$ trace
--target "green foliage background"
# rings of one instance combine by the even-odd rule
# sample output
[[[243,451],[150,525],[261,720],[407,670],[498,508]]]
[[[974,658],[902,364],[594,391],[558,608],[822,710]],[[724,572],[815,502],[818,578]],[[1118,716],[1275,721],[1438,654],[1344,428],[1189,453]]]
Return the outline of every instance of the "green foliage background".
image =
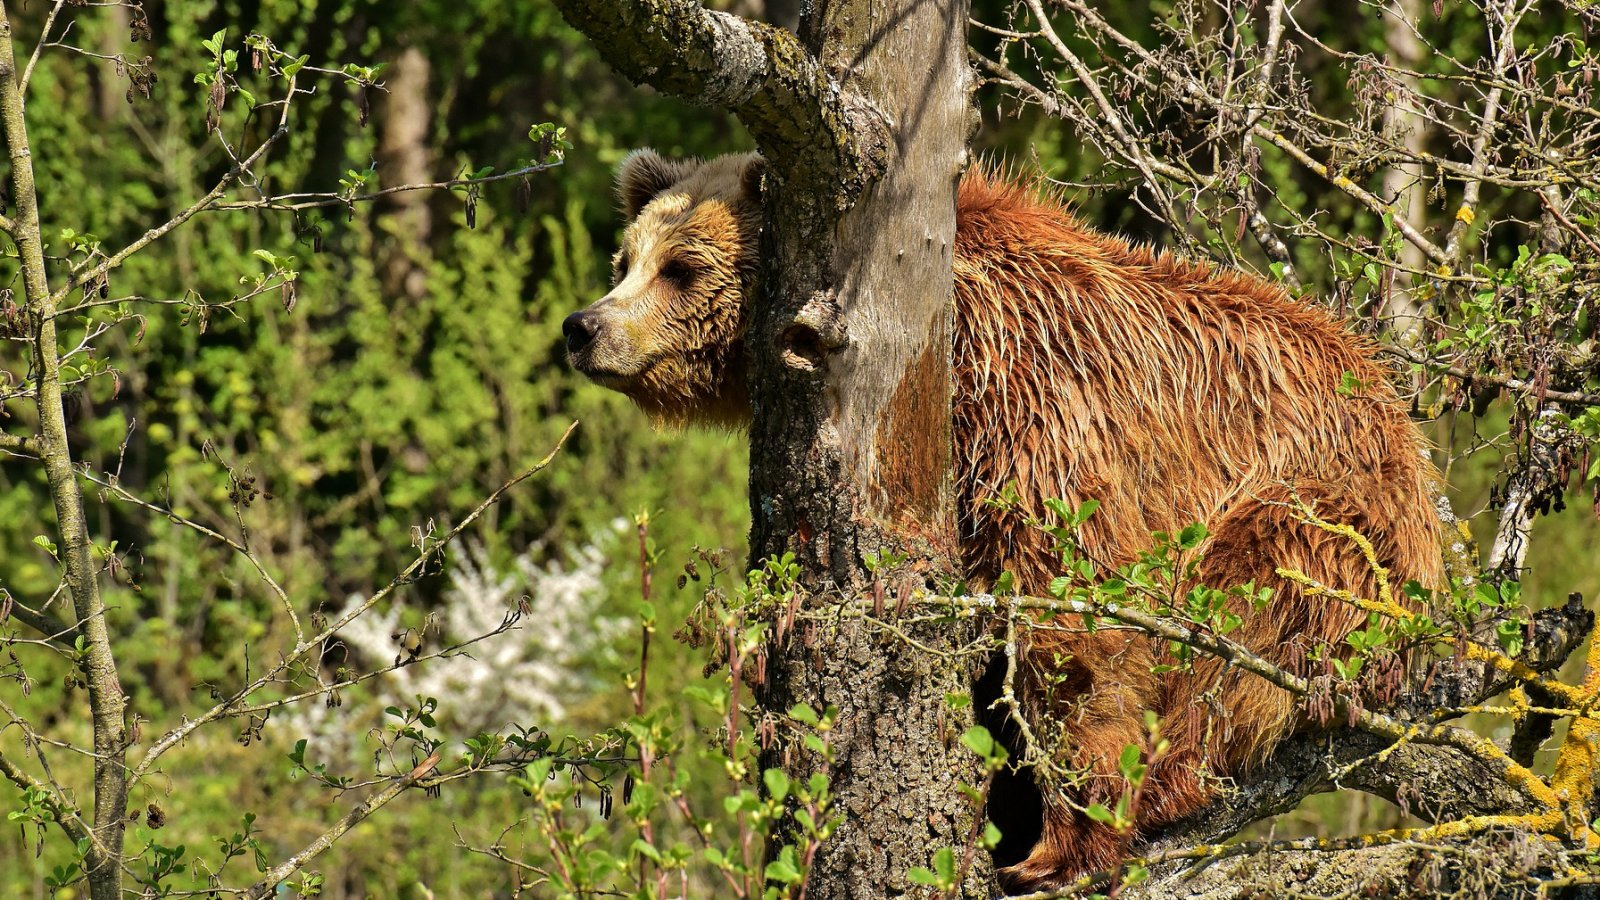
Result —
[[[202,323],[174,306],[154,307],[103,345],[119,377],[97,380],[75,400],[79,454],[98,470],[119,470],[125,486],[212,527],[235,528],[224,460],[267,491],[244,514],[256,544],[300,609],[335,608],[349,595],[385,582],[411,558],[410,529],[464,514],[495,487],[547,451],[572,419],[583,423],[552,467],[494,510],[473,535],[501,560],[534,547],[554,558],[596,533],[615,562],[599,615],[630,615],[637,600],[636,546],[606,523],[648,509],[665,573],[698,546],[742,549],[747,525],[744,439],[735,433],[658,433],[625,400],[575,377],[561,356],[560,319],[605,292],[617,220],[610,197],[611,168],[630,149],[647,144],[672,155],[748,150],[748,139],[728,116],[678,104],[618,80],[548,4],[531,0],[390,3],[323,0],[147,3],[151,38],[130,46],[127,20],[74,10],[71,43],[103,53],[149,54],[159,79],[146,99],[111,66],[54,49],[41,58],[28,109],[47,236],[70,227],[118,248],[203,193],[229,164],[206,134],[205,92],[191,81],[208,59],[199,42],[220,29],[234,42],[254,30],[316,63],[387,62],[412,47],[431,62],[429,142],[437,178],[525,157],[530,124],[563,124],[575,146],[559,170],[486,188],[470,228],[461,192],[428,195],[435,223],[427,243],[415,242],[392,206],[298,217],[278,212],[209,212],[113,274],[111,295],[226,297],[263,267],[254,250],[294,257],[302,274],[293,311],[268,296]],[[107,590],[129,695],[141,717],[163,726],[209,702],[209,686],[239,682],[255,645],[271,643],[269,601],[234,554],[140,510],[90,497],[93,530],[118,536],[128,565]],[[488,896],[508,883],[505,868],[455,850],[451,826],[481,845],[521,814],[522,794],[490,779],[400,801],[318,862],[333,895],[410,896]],[[285,781],[288,736],[269,731],[264,742],[196,741],[180,755],[184,778],[141,786],[134,799],[169,811],[161,842],[203,848],[254,811],[274,857],[300,846],[343,809],[306,784]],[[361,123],[360,97],[334,86],[302,102],[291,134],[265,165],[273,191],[330,190],[348,170],[367,170],[376,151],[377,122]],[[36,602],[57,583],[55,562],[32,543],[51,509],[40,473],[8,461],[0,465],[0,586]],[[1013,114],[985,93],[983,148],[1072,181],[1094,174],[1100,161],[1076,148],[1060,124]],[[1584,551],[1596,534],[1585,503],[1540,526],[1528,596],[1540,606],[1568,590],[1600,591],[1600,571]],[[28,651],[29,690],[18,711],[84,739],[82,698],[66,683],[67,661],[34,651]],[[542,724],[580,734],[611,722],[629,703],[619,674],[632,654],[632,631],[587,671],[591,695],[571,698],[570,721]],[[35,833],[0,826],[0,896],[43,896],[42,875],[65,858],[59,845],[37,854]],[[1077,198],[1086,217],[1125,234],[1159,236],[1128,198],[1110,190]],[[662,639],[653,690],[669,699],[699,680],[700,654]],[[1488,456],[1452,474],[1461,508],[1480,511],[1499,460]],[[402,251],[426,277],[419,297],[384,291],[380,261]],[[671,632],[697,598],[657,579],[663,632]],[[1312,831],[1341,826],[1347,805],[1302,814]],[[24,377],[23,344],[0,342],[0,369]],[[437,578],[412,587],[413,609],[437,601]],[[26,49],[47,3],[18,14]],[[1310,65],[1337,98],[1344,73]],[[0,258],[0,287],[16,288],[14,261]],[[27,424],[31,410],[15,402],[3,414]],[[15,790],[0,783],[0,810],[14,807]],[[1314,272],[1329,261],[1308,256],[1299,265]],[[1148,11],[1127,12],[1131,31]]]
[[[639,92],[614,77],[544,3],[389,3],[272,1],[147,3],[153,37],[130,46],[127,22],[102,14],[76,14],[72,44],[151,58],[158,80],[150,98],[132,96],[111,66],[56,50],[45,54],[34,77],[28,112],[47,237],[69,227],[117,248],[203,194],[229,164],[205,129],[205,92],[190,79],[208,60],[200,40],[224,29],[232,46],[253,30],[318,63],[386,63],[408,46],[423,50],[431,64],[429,141],[438,178],[531,155],[526,135],[532,122],[561,122],[578,149],[554,172],[487,188],[469,229],[460,192],[428,195],[435,222],[428,245],[415,247],[382,204],[328,216],[208,212],[114,274],[112,294],[178,299],[190,290],[220,301],[262,268],[254,249],[294,257],[302,275],[292,313],[272,296],[200,322],[161,306],[106,345],[118,374],[76,397],[79,453],[96,468],[120,471],[127,488],[212,527],[233,527],[224,460],[269,492],[244,517],[265,560],[301,609],[337,608],[348,595],[382,585],[413,556],[409,530],[435,518],[444,526],[550,449],[571,420],[583,423],[552,467],[493,510],[472,535],[502,559],[536,545],[553,557],[637,509],[651,509],[663,547],[682,561],[694,545],[739,547],[746,529],[744,442],[733,433],[658,433],[623,398],[590,385],[565,366],[559,320],[606,291],[616,222],[610,194],[611,168],[629,148],[650,143],[666,152],[707,154],[745,148],[731,121]],[[91,498],[91,529],[121,536],[129,567],[107,593],[133,707],[161,728],[210,699],[207,685],[236,683],[272,617],[249,569],[224,548],[136,509]],[[160,840],[199,848],[255,810],[276,850],[301,844],[337,810],[308,808],[315,794],[284,795],[283,735],[264,748],[219,741],[196,745],[182,760],[205,773],[176,796],[135,796],[174,812]],[[452,817],[484,824],[517,818],[506,788],[416,805],[366,830],[329,867],[331,884],[367,885],[373,896],[400,896],[419,880],[450,896],[504,884],[505,875],[439,844]],[[368,170],[376,151],[377,122],[360,123],[358,98],[337,85],[299,103],[292,132],[264,167],[277,190],[333,190],[346,170]],[[31,541],[51,520],[42,477],[28,465],[0,464],[0,586],[39,602],[56,586],[56,563]],[[33,683],[18,712],[52,723],[75,719],[82,696],[64,688],[65,662],[43,657],[26,661]],[[0,827],[0,896],[28,896],[61,853],[35,858],[32,835]],[[422,297],[402,301],[382,291],[378,260],[402,246],[427,274]],[[637,549],[612,536],[617,589],[603,613],[632,612]],[[592,720],[560,724],[576,732],[591,728],[623,700],[614,657],[610,671],[593,671]],[[0,344],[0,368],[23,378],[25,344]],[[41,27],[44,3],[19,14],[24,49]],[[435,578],[413,588],[424,605],[442,586]],[[0,259],[0,283],[16,288],[14,263]],[[12,403],[4,413],[29,423],[27,403]],[[4,785],[0,805],[13,809],[15,791]]]

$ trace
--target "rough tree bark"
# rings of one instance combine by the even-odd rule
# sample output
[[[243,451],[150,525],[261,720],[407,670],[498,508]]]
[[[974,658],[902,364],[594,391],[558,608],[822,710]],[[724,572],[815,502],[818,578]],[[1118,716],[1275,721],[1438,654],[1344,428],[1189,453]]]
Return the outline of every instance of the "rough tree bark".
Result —
[[[813,602],[823,604],[874,589],[894,596],[955,573],[950,453],[950,341],[955,192],[974,120],[965,55],[966,0],[823,0],[804,10],[798,35],[677,0],[557,0],[564,13],[626,76],[694,101],[729,108],[749,127],[769,164],[764,178],[763,299],[752,312],[746,333],[753,404],[751,495],[755,562],[793,551]],[[796,703],[839,708],[831,775],[844,823],[815,859],[808,897],[877,898],[904,893],[908,868],[928,864],[934,849],[964,845],[978,811],[957,787],[981,780],[977,762],[952,739],[967,723],[945,703],[947,694],[969,692],[972,672],[850,623],[793,634],[771,647],[762,705],[780,715]],[[773,747],[764,761],[805,779],[822,764],[793,748]],[[958,649],[970,635],[948,624],[915,636],[940,652]],[[864,563],[884,550],[905,561],[870,573]],[[989,878],[986,861],[967,876],[975,896]]]

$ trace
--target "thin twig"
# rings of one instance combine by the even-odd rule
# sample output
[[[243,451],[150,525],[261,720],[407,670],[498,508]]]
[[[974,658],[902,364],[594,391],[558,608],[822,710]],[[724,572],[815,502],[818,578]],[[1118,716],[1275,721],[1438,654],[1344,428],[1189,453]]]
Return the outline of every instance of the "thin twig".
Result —
[[[409,789],[434,770],[442,757],[436,752],[406,775],[392,781],[388,786],[355,805],[343,816],[302,850],[266,872],[262,879],[245,892],[245,896],[254,900],[266,900],[274,896],[278,885],[328,848],[351,829]]]
[[[47,14],[45,21],[40,33],[40,37],[31,54],[28,62],[21,76],[19,84],[19,92],[25,97],[34,70],[48,41],[57,16],[65,5],[66,0],[56,0]]]
[[[514,178],[520,178],[561,166],[563,161],[558,161],[528,166],[488,176],[450,179],[429,183],[415,183],[396,186],[364,194],[347,197],[334,192],[313,192],[276,195],[249,201],[233,201],[209,206],[213,210],[268,209],[286,211],[294,211],[333,206],[351,206],[399,193],[432,190],[443,190],[489,184]]]
[[[313,636],[300,641],[271,669],[197,717],[169,731],[153,744],[133,770],[134,778],[142,778],[160,757],[205,724],[225,716],[243,700],[278,679],[308,653],[320,647],[341,629],[402,586],[411,583],[426,564],[510,490],[547,467],[579,424],[575,420],[563,433],[552,450],[542,459],[495,490],[459,523],[438,540],[423,546],[415,560],[385,586]]]
[[[289,618],[298,640],[303,640],[303,630],[293,604],[286,591],[267,569],[253,551],[243,544],[215,530],[166,508],[147,501],[131,493],[110,477],[102,477],[86,469],[80,474],[87,480],[101,487],[119,499],[155,513],[174,523],[188,528],[222,543],[245,558],[269,587]]]

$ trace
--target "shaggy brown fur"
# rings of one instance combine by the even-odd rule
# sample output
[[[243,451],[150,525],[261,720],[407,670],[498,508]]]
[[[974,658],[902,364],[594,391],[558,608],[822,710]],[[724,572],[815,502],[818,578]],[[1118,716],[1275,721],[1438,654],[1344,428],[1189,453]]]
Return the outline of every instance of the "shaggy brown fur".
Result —
[[[1080,227],[1059,204],[1026,188],[973,174],[961,185],[955,267],[957,303],[955,431],[967,560],[979,578],[1013,570],[1027,591],[1043,592],[1056,568],[1046,536],[981,501],[1011,481],[1031,507],[1044,497],[1102,503],[1079,534],[1090,557],[1114,565],[1132,562],[1157,530],[1175,532],[1191,522],[1206,522],[1213,535],[1199,573],[1203,583],[1222,588],[1251,581],[1275,589],[1275,598],[1262,614],[1248,614],[1235,638],[1300,675],[1312,675],[1306,653],[1324,645],[1338,646],[1367,616],[1344,603],[1307,597],[1273,573],[1281,565],[1371,598],[1377,594],[1371,569],[1351,542],[1299,522],[1282,504],[1296,495],[1328,520],[1349,523],[1369,537],[1396,584],[1412,578],[1434,587],[1443,581],[1439,537],[1419,435],[1400,407],[1370,348],[1319,309],[1295,301],[1258,279],[1148,252]],[[1233,776],[1264,756],[1295,724],[1289,695],[1213,659],[1196,662],[1193,672],[1154,676],[1155,647],[1125,631],[1039,631],[1031,659],[1046,666],[1066,654],[1065,684],[1081,693],[1053,706],[1068,719],[1073,763],[1096,774],[1075,800],[1113,805],[1124,790],[1115,762],[1125,744],[1146,745],[1141,710],[1156,710],[1172,749],[1153,769],[1135,815],[1141,832],[1167,824],[1200,807],[1208,794],[1198,775]],[[1117,834],[1060,804],[1046,803],[1045,839],[1012,871],[1019,882],[1032,885],[1113,863],[1125,846]],[[1366,387],[1355,396],[1338,393],[1346,371]]]
[[[1438,525],[1428,494],[1433,471],[1371,348],[1325,313],[1258,279],[1156,254],[1083,228],[1056,201],[1031,189],[975,172],[963,180],[958,203],[954,432],[963,552],[973,577],[982,583],[1010,569],[1025,592],[1042,593],[1058,569],[1047,536],[984,501],[1014,483],[1027,510],[1039,514],[1044,497],[1102,504],[1079,532],[1086,554],[1107,567],[1132,562],[1158,532],[1204,521],[1211,532],[1199,578],[1223,588],[1252,581],[1277,593],[1259,615],[1240,605],[1245,624],[1231,636],[1300,675],[1316,674],[1307,652],[1341,644],[1367,617],[1343,603],[1305,595],[1273,574],[1280,565],[1371,597],[1375,577],[1352,544],[1298,521],[1284,504],[1294,497],[1367,535],[1395,582],[1442,583]],[[1263,757],[1298,723],[1292,698],[1261,680],[1204,659],[1187,671],[1151,674],[1164,650],[1124,630],[1085,631],[1059,619],[1032,639],[1026,702],[1030,719],[1062,722],[1064,761],[1091,773],[1082,786],[1045,792],[1043,837],[1007,875],[1012,887],[1039,887],[1115,863],[1129,839],[1074,811],[1091,802],[1113,805],[1126,789],[1115,763],[1124,746],[1148,744],[1142,712],[1155,710],[1172,750],[1153,767],[1134,814],[1141,833],[1171,822],[1203,806],[1216,778],[1238,774]],[[674,164],[641,150],[618,171],[625,212],[639,212],[627,231],[616,290],[596,304],[595,336],[572,354],[574,365],[668,419],[725,421],[749,417],[739,345],[760,217],[753,156]],[[666,260],[692,259],[691,271],[662,274]],[[1338,390],[1347,371],[1365,387],[1353,396]]]
[[[614,290],[566,322],[571,363],[594,381],[624,393],[659,422],[739,425],[749,420],[742,341],[745,293],[755,278],[759,212],[750,199],[758,188],[760,158],[752,154],[689,162],[666,161],[648,150],[631,153],[619,168],[618,195],[623,215],[632,220],[614,260]],[[602,324],[587,344],[574,348],[575,321],[583,317]]]

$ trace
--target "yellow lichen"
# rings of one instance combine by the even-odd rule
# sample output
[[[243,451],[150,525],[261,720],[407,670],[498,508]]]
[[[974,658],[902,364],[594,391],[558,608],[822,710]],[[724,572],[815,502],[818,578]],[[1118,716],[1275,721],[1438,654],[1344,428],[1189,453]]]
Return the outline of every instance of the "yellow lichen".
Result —
[[[1363,840],[1379,843],[1391,840],[1420,840],[1464,836],[1495,828],[1520,828],[1555,839],[1581,841],[1587,848],[1600,849],[1600,834],[1590,827],[1590,799],[1594,796],[1596,767],[1600,757],[1600,629],[1599,622],[1589,641],[1585,679],[1577,688],[1546,676],[1496,649],[1465,639],[1441,634],[1437,639],[1470,660],[1484,662],[1517,680],[1504,711],[1519,720],[1533,711],[1526,685],[1537,685],[1543,692],[1558,698],[1569,708],[1556,710],[1541,707],[1540,712],[1571,715],[1571,724],[1559,750],[1552,776],[1547,782],[1511,758],[1494,741],[1457,729],[1450,741],[1475,756],[1500,763],[1506,783],[1522,790],[1547,809],[1531,814],[1474,816],[1417,829],[1395,829],[1366,836]],[[1378,600],[1362,598],[1350,591],[1325,585],[1294,569],[1278,568],[1278,575],[1313,596],[1328,596],[1403,623],[1413,621],[1416,614],[1402,607],[1391,595],[1387,569],[1380,564],[1371,543],[1352,526],[1324,521],[1307,506],[1294,507],[1303,521],[1352,541],[1360,549],[1378,585]],[[1424,738],[1433,731],[1415,723],[1390,729],[1394,744],[1377,754],[1380,760],[1388,757],[1402,744]],[[1472,209],[1464,205],[1457,217],[1470,224]]]

